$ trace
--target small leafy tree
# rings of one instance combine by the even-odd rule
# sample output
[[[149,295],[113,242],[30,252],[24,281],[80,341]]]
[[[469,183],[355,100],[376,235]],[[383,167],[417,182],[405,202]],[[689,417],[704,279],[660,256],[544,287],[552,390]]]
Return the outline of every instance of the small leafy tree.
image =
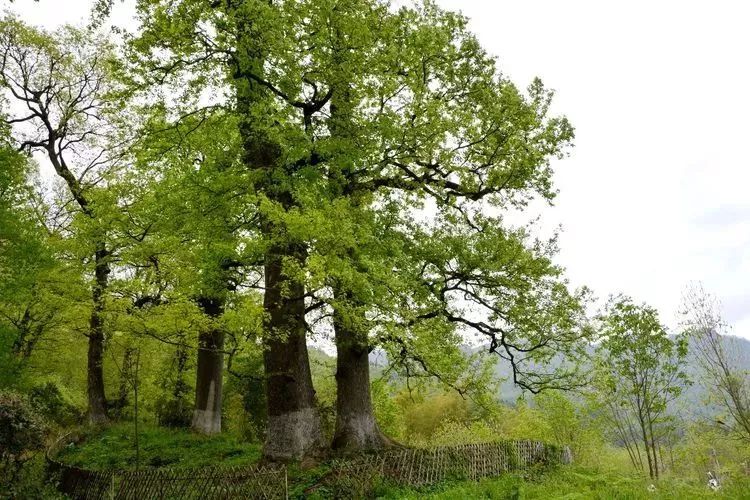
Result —
[[[549,391],[538,394],[533,400],[550,429],[550,441],[557,446],[569,448],[576,463],[594,463],[599,461],[602,448],[602,429],[584,401],[580,401],[561,391]]]
[[[644,471],[643,453],[645,454],[650,478],[659,478],[659,459],[661,439],[668,428],[668,404],[680,395],[684,386],[690,382],[681,367],[687,352],[687,343],[684,337],[671,338],[660,323],[657,310],[645,304],[637,305],[628,297],[619,296],[610,300],[605,313],[601,318],[602,340],[597,350],[597,363],[596,392],[598,400],[607,411],[609,419],[617,437],[625,446],[635,467]]]

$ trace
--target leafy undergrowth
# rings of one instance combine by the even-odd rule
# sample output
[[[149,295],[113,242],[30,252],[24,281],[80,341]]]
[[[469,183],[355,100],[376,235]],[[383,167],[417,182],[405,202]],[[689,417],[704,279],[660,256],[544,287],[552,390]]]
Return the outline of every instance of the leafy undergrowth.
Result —
[[[740,478],[726,482],[718,492],[711,491],[705,483],[674,478],[667,478],[652,482],[638,476],[612,472],[601,472],[575,467],[563,467],[530,477],[524,477],[516,474],[475,482],[461,482],[440,485],[420,491],[400,488],[384,489],[375,496],[382,499],[457,499],[554,499],[565,500],[594,499],[598,500],[683,499],[750,499],[750,477]],[[656,491],[649,491],[649,487],[653,483]]]
[[[139,462],[141,467],[156,467],[185,468],[215,466],[229,467],[256,463],[260,458],[260,445],[241,442],[229,434],[209,437],[185,430],[154,427],[144,427],[139,433]],[[67,464],[90,469],[130,469],[136,467],[136,451],[132,424],[117,424],[98,432],[89,434],[79,445],[68,447],[60,452],[58,459]]]

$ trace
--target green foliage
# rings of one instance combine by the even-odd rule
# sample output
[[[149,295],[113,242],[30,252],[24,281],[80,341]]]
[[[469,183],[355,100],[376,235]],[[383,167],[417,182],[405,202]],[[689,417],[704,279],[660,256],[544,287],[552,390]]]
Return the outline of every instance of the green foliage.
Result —
[[[387,379],[382,377],[375,377],[371,384],[371,391],[374,413],[379,426],[382,432],[395,439],[402,439],[405,433],[404,413],[402,412],[398,400],[393,396],[397,391]],[[371,372],[375,368],[371,366]]]
[[[266,426],[267,412],[265,389],[263,377],[263,361],[261,352],[246,349],[243,355],[233,358],[231,372],[225,386],[225,419],[226,427],[230,432],[234,432],[243,440],[256,443],[262,443]]]
[[[57,490],[54,483],[55,479],[49,477],[45,458],[42,453],[37,453],[27,461],[23,465],[15,474],[0,474],[0,497],[11,499],[33,499],[56,500],[66,500],[68,497]]]
[[[569,446],[576,464],[592,465],[600,463],[601,455],[606,452],[604,430],[600,419],[596,418],[593,410],[583,398],[574,399],[574,395],[553,391],[536,395],[534,401],[543,420],[549,430],[547,436],[541,439],[562,446]]]
[[[19,153],[13,145],[9,135],[10,129],[3,124],[0,128],[0,387],[17,387],[23,383],[20,373],[29,360],[35,346],[49,333],[61,315],[56,309],[60,305],[56,298],[55,273],[59,272],[61,266],[54,260],[49,241],[34,211],[34,206],[40,202],[31,184],[34,166],[27,157]]]
[[[748,475],[750,468],[750,449],[743,445],[730,430],[718,428],[712,422],[702,421],[687,423],[686,428],[682,429],[683,438],[674,444],[674,449],[670,450],[671,460],[675,473],[690,479],[701,480],[706,478],[706,473],[710,471],[721,480],[727,479],[736,480]]]
[[[441,426],[448,422],[465,422],[469,420],[470,409],[467,402],[454,392],[440,392],[424,395],[417,394],[415,398],[407,391],[402,391],[398,398],[398,402],[403,408],[405,427],[405,434],[411,440],[418,442],[433,436]]]
[[[62,428],[74,426],[83,420],[83,416],[78,408],[70,401],[66,397],[57,384],[48,380],[47,382],[35,385],[29,389],[29,400],[35,411],[48,422],[53,423]]]
[[[336,367],[336,359],[318,350],[314,349],[309,351],[310,363],[310,367],[316,392],[315,397],[317,406],[319,410],[324,434],[328,440],[333,437],[336,417],[336,383],[335,379]]]
[[[35,410],[26,397],[12,392],[0,391],[0,479],[0,490],[11,486],[15,481],[23,463],[30,458],[30,454],[44,448],[45,428],[43,421],[36,415]]]

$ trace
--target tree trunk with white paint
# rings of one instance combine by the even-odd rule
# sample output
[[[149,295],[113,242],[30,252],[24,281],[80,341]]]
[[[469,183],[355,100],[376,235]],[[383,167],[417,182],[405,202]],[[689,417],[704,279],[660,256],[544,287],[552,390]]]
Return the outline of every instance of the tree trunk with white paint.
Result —
[[[318,411],[315,405],[315,393],[312,383],[306,341],[304,285],[283,275],[283,257],[291,255],[299,259],[304,259],[304,251],[300,248],[273,249],[267,257],[265,268],[265,285],[264,308],[267,315],[265,323],[265,346],[264,359],[266,378],[266,393],[268,408],[267,433],[263,451],[263,456],[270,460],[283,461],[301,459],[308,456],[320,455],[325,445]]]
[[[337,386],[336,423],[332,447],[336,451],[347,453],[381,449],[394,446],[394,442],[382,433],[375,418],[372,402],[370,385],[369,346],[367,332],[359,330],[352,322],[345,319],[348,315],[342,313],[334,307],[334,326],[337,351],[337,361],[336,380]]]
[[[223,360],[224,334],[220,329],[213,327],[209,330],[201,333],[199,337],[199,347],[197,361],[195,408],[192,421],[192,429],[207,435],[213,435],[221,432],[222,418],[221,419],[222,405],[223,375],[224,364]],[[216,300],[202,299],[198,301],[204,313],[213,319],[218,318],[224,308]]]

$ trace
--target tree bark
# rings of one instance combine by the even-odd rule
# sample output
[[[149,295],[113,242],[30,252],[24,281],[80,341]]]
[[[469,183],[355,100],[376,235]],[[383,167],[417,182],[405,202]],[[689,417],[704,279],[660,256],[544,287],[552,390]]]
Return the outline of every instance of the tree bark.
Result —
[[[108,285],[108,278],[110,271],[108,261],[109,253],[103,243],[98,243],[95,253],[95,280],[92,290],[92,296],[93,306],[90,318],[88,341],[87,370],[88,419],[91,424],[102,424],[108,422],[107,403],[104,385],[103,365],[104,343],[105,338],[103,321],[104,301],[104,294]]]
[[[336,381],[337,385],[336,422],[332,445],[333,449],[345,453],[381,449],[395,445],[395,443],[382,433],[375,418],[371,397],[369,365],[369,344],[366,331],[361,331],[356,324],[348,319],[348,314],[342,313],[340,308],[334,307],[334,327],[337,357]]]
[[[291,255],[299,262],[304,260],[304,249],[299,247],[295,248],[274,249],[266,256],[264,308],[266,312],[264,361],[266,378],[266,394],[268,409],[267,432],[262,455],[268,459],[286,461],[320,454],[324,446],[324,442],[319,415],[316,407],[306,343],[304,285],[284,275],[283,270],[283,257]]]
[[[192,422],[192,428],[196,431],[208,435],[213,435],[221,432],[222,420],[221,416],[222,408],[223,377],[224,361],[223,357],[224,339],[224,332],[217,328],[212,326],[209,330],[199,333],[199,346],[197,360],[195,407]],[[213,320],[219,317],[223,311],[223,304],[214,299],[203,298],[198,301],[204,313]]]

